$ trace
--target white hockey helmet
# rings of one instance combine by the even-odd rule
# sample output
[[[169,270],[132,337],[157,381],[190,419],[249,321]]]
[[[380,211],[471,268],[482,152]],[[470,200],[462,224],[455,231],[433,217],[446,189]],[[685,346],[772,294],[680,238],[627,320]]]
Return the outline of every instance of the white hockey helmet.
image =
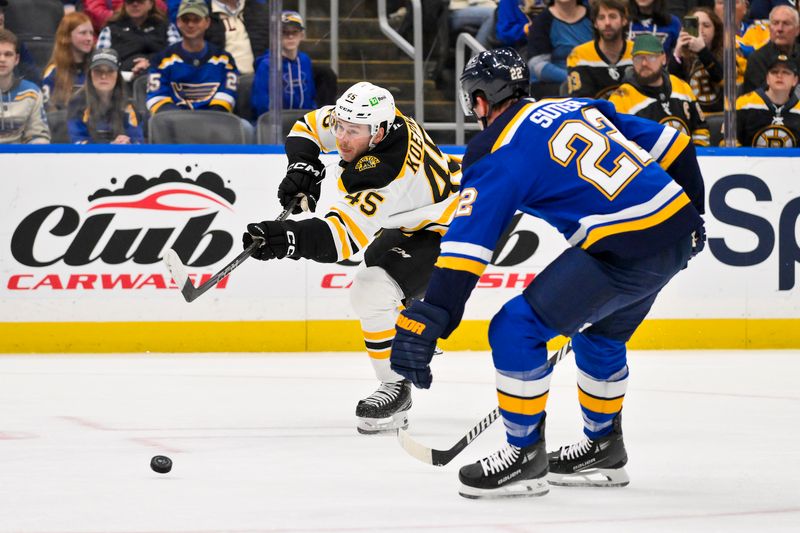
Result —
[[[370,128],[370,136],[374,137],[378,132],[380,127],[384,127],[385,134],[389,132],[389,127],[394,121],[396,115],[394,98],[389,91],[368,82],[358,82],[346,90],[342,96],[336,101],[335,114],[337,119],[356,124],[367,124]]]

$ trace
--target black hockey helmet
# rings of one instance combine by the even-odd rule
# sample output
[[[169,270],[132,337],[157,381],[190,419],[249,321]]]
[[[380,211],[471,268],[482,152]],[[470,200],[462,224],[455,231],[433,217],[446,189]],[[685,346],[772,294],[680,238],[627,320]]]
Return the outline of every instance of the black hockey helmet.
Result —
[[[529,70],[526,62],[515,49],[507,47],[493,50],[484,51],[472,57],[466,66],[460,78],[461,104],[465,114],[469,116],[473,115],[474,97],[476,92],[481,91],[490,104],[494,106],[509,98],[516,97],[525,97],[529,95]]]

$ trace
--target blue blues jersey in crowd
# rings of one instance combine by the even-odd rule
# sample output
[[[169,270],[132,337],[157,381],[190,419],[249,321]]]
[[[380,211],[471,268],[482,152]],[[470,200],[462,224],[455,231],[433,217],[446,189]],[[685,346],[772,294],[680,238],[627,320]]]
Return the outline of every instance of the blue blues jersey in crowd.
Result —
[[[192,53],[185,50],[180,42],[168,47],[151,61],[147,98],[147,107],[151,114],[161,110],[173,108],[190,109],[200,109],[219,108],[232,112],[235,104],[238,88],[239,73],[233,57],[225,51],[207,42],[203,52]]]
[[[694,154],[689,137],[668,126],[630,115],[617,114],[612,104],[601,100],[560,98],[537,101],[526,99],[516,103],[469,143],[462,164],[461,198],[455,217],[441,243],[441,253],[425,299],[430,303],[449,310],[453,324],[458,324],[467,297],[490,260],[498,240],[517,210],[549,222],[573,245],[601,258],[608,253],[622,259],[643,257],[661,250],[690,234],[702,224],[703,187],[699,174],[684,188],[665,171],[685,151],[690,151],[694,166]]]

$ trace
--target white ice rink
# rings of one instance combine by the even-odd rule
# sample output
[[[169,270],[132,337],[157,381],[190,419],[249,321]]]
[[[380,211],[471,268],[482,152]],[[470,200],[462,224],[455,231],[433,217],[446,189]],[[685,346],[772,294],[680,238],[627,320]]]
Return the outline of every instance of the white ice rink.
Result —
[[[470,501],[458,496],[457,468],[501,447],[503,425],[496,423],[447,467],[426,466],[405,454],[393,437],[362,437],[355,432],[355,401],[375,389],[369,363],[363,354],[0,356],[0,532],[55,533],[369,532],[373,531],[628,532],[670,531],[689,532],[800,531],[800,351],[700,352],[631,352],[631,377],[623,418],[631,484],[624,489],[552,488],[547,496],[499,501]],[[416,439],[437,447],[448,447],[496,405],[491,360],[487,353],[449,353],[434,360],[434,385],[430,391],[415,391],[410,428]],[[581,436],[572,357],[556,367],[548,407],[547,448],[574,442]],[[162,476],[149,470],[150,457],[165,453],[175,461],[172,473]]]

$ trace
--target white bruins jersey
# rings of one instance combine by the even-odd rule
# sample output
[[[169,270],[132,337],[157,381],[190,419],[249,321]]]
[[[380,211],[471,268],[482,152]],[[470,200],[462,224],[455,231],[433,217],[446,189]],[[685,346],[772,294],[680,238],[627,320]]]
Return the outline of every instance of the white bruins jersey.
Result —
[[[367,246],[381,229],[398,229],[404,232],[434,231],[444,235],[458,203],[458,186],[461,174],[459,158],[442,153],[421,126],[398,111],[386,137],[371,150],[348,164],[341,159],[336,168],[337,185],[340,195],[334,203],[328,207],[323,219],[329,227],[337,250],[338,260],[345,260]],[[287,139],[287,147],[299,138],[311,141],[323,154],[336,151],[336,140],[331,128],[334,106],[325,106],[307,114],[295,123]],[[303,158],[318,157],[318,154],[304,154]],[[287,150],[291,162],[294,155]]]

